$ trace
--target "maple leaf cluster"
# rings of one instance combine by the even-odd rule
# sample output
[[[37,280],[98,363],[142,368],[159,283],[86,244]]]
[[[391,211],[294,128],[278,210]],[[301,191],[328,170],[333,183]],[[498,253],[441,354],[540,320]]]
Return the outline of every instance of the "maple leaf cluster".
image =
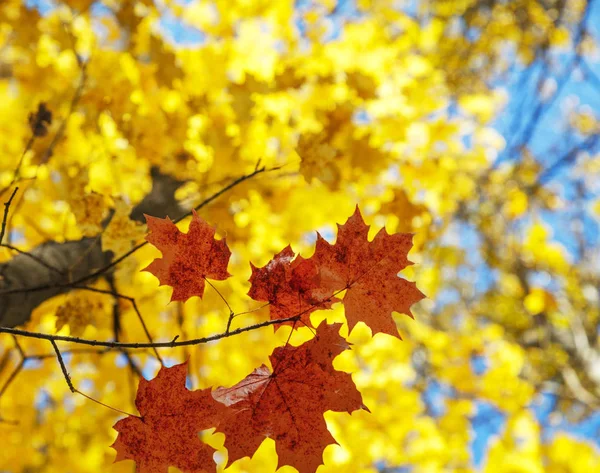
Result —
[[[117,422],[115,428],[119,434],[113,446],[117,451],[116,461],[131,459],[137,463],[137,473],[166,473],[171,465],[185,472],[215,472],[214,449],[198,439],[198,432],[211,428],[224,434],[229,466],[238,459],[254,454],[265,438],[273,438],[278,456],[278,466],[291,465],[303,473],[314,473],[321,464],[324,448],[336,442],[328,429],[323,416],[326,411],[351,412],[360,409],[367,410],[350,374],[333,369],[333,359],[351,346],[339,333],[341,324],[328,324],[324,320],[315,330],[309,316],[314,310],[328,309],[336,302],[343,302],[350,331],[361,320],[371,328],[373,335],[381,332],[400,338],[391,314],[394,310],[412,316],[410,306],[424,297],[415,284],[398,277],[398,272],[410,264],[407,255],[412,245],[412,234],[390,235],[382,228],[372,241],[368,241],[368,229],[358,208],[344,225],[339,225],[336,244],[330,244],[318,234],[315,254],[307,259],[293,253],[289,246],[276,255],[265,267],[252,267],[250,295],[251,299],[269,302],[271,320],[283,322],[274,324],[275,330],[286,324],[298,329],[299,322],[313,329],[315,337],[298,346],[287,345],[275,348],[269,358],[271,366],[262,365],[232,387],[189,391],[185,386],[187,363],[161,369],[152,381],[141,380],[135,401],[140,417],[130,416]],[[228,278],[227,265],[231,254],[224,240],[216,240],[214,230],[194,212],[188,234],[182,233],[169,218],[146,217],[150,232],[146,239],[162,251],[162,258],[155,259],[145,270],[155,275],[162,284],[173,286],[172,300],[184,301],[193,296],[203,296],[206,279],[222,280]],[[342,300],[336,296],[345,290]]]

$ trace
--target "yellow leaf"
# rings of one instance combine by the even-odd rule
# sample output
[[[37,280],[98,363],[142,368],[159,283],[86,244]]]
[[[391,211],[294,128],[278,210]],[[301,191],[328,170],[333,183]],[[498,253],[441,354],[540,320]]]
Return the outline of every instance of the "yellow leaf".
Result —
[[[88,325],[95,325],[96,321],[95,319],[103,309],[103,305],[101,301],[82,292],[68,294],[66,301],[57,308],[55,313],[56,317],[55,325],[56,331],[60,331],[65,325],[69,325],[70,334],[77,337],[81,336],[84,332]]]
[[[108,225],[102,234],[102,251],[112,251],[115,255],[119,255],[127,251],[137,242],[143,239],[146,233],[146,226],[130,219],[129,215],[132,209],[121,197],[115,200],[115,206],[114,213]]]
[[[529,293],[524,300],[524,305],[526,309],[529,313],[533,315],[538,314],[545,311],[550,310],[556,307],[556,303],[552,295],[543,289],[539,288],[532,288]]]

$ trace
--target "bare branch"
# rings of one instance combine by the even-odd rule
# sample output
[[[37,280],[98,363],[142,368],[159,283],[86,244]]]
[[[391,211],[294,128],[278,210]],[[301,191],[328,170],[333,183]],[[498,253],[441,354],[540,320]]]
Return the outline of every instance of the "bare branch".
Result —
[[[129,342],[115,342],[91,340],[75,337],[55,335],[28,331],[19,329],[4,327],[0,327],[0,333],[6,333],[29,338],[41,339],[51,341],[60,341],[99,347],[140,349],[145,348],[168,348],[203,344],[237,335],[241,333],[250,331],[269,326],[299,320],[300,314],[295,316],[283,319],[271,320],[225,332],[205,337],[182,341],[154,342],[137,342],[133,343]]]
[[[73,384],[69,374],[67,371],[62,355],[55,341],[54,340],[50,340],[61,368],[62,373],[69,388],[71,392],[75,394],[79,394],[91,401],[117,412],[122,414],[135,417],[140,417],[121,410],[108,405],[84,393],[76,388]]]
[[[115,289],[106,290],[84,286],[73,286],[74,289],[78,289],[85,290],[92,292],[100,293],[105,294],[109,294],[118,299],[128,300],[132,305],[135,312],[142,326],[144,332],[149,342],[154,343],[151,336],[135,300],[133,297],[126,296],[119,293]],[[152,347],[156,357],[159,362],[164,365],[163,361],[160,355],[155,347]]]
[[[5,234],[9,210],[12,202],[19,188],[17,187],[16,187],[13,192],[8,201],[4,203],[4,213],[1,227],[0,232],[0,242],[1,244]]]

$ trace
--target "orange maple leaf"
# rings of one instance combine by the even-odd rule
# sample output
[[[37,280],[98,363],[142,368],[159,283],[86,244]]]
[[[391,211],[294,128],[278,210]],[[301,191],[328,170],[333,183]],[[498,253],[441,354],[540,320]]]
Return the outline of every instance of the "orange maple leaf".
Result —
[[[168,473],[168,466],[174,466],[186,473],[215,472],[217,467],[213,460],[214,449],[197,438],[199,432],[216,426],[225,406],[214,400],[209,389],[190,391],[185,388],[187,362],[169,368],[161,367],[157,377],[150,381],[140,380],[135,402],[141,417],[130,416],[117,422],[113,428],[119,432],[116,440],[112,446],[117,452],[115,462],[128,459],[136,461],[136,473]]]
[[[154,260],[149,266],[142,270],[153,274],[159,279],[160,285],[168,285],[173,287],[171,301],[185,301],[193,296],[203,297],[206,279],[223,280],[231,275],[226,270],[231,253],[224,239],[220,240],[214,239],[215,229],[203,220],[194,211],[187,235],[182,233],[168,217],[164,219],[145,215],[150,233],[146,236],[146,240],[159,249],[163,256]]]
[[[412,234],[402,233],[389,235],[383,227],[370,243],[368,239],[369,226],[364,223],[358,207],[344,225],[338,225],[338,236],[335,244],[331,245],[317,233],[317,238],[315,254],[311,257],[319,271],[322,289],[328,289],[334,292],[346,290],[343,302],[350,332],[360,320],[370,327],[373,334],[382,332],[401,338],[391,314],[394,311],[412,316],[410,306],[425,297],[423,293],[417,289],[416,284],[397,277],[398,273],[408,265],[413,264],[406,257],[412,246]]]
[[[256,369],[242,381],[229,388],[219,388],[213,391],[213,398],[230,407],[217,427],[217,431],[225,434],[225,446],[228,450],[228,465],[245,456],[252,456],[266,437],[274,438],[278,459],[278,468],[284,465],[294,466],[301,473],[314,473],[322,461],[322,455],[326,446],[337,442],[328,430],[323,415],[328,410],[350,413],[358,409],[369,410],[363,405],[361,396],[348,373],[337,371],[333,368],[332,361],[340,353],[349,348],[349,344],[338,334],[341,324],[326,325],[325,321],[317,328],[316,337],[297,347],[289,346],[275,348],[270,358],[273,371],[264,365]]]
[[[319,290],[320,280],[317,268],[313,262],[305,259],[298,255],[295,259],[291,247],[287,246],[279,253],[264,267],[258,268],[251,264],[252,274],[249,281],[252,285],[248,293],[251,298],[258,301],[269,301],[271,320],[283,319],[299,315],[299,320],[305,325],[311,327],[310,314],[319,309],[328,309],[339,299],[332,297],[333,291]],[[275,330],[284,325],[292,325],[298,329],[298,324],[292,320],[284,323],[274,325]]]

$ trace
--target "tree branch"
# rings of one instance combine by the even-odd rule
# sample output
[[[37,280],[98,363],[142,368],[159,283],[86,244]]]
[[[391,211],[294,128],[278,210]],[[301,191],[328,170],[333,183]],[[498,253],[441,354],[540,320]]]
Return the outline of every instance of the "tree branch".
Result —
[[[177,341],[177,336],[171,342],[116,342],[91,340],[75,337],[57,335],[41,333],[6,327],[0,327],[0,333],[5,333],[28,338],[33,338],[51,341],[58,341],[67,342],[85,345],[121,349],[163,348],[172,348],[182,346],[186,346],[203,344],[237,335],[246,332],[277,324],[296,321],[300,318],[301,314],[283,319],[271,320],[225,332],[205,337],[181,341]]]

